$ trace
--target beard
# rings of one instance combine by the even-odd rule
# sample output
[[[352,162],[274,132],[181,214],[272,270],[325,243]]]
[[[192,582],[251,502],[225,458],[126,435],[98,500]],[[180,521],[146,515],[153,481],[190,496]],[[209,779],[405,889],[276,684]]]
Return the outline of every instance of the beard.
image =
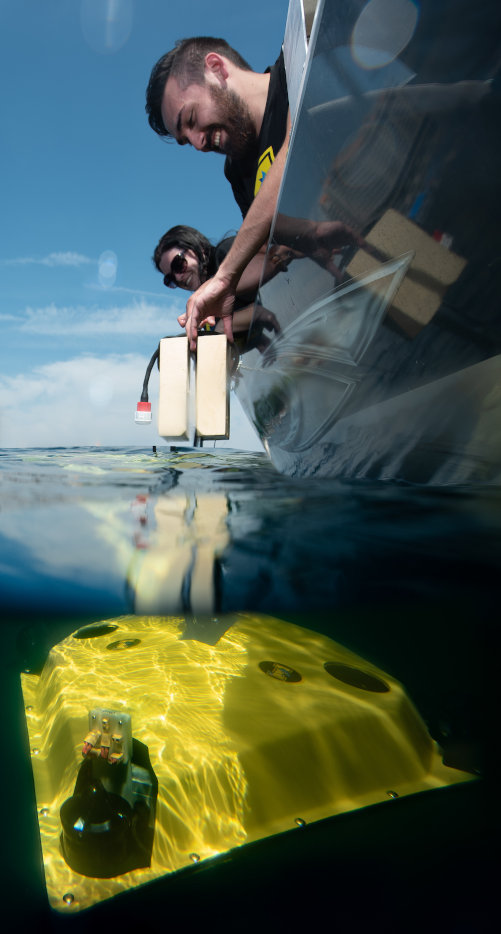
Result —
[[[250,112],[244,100],[236,94],[233,90],[211,85],[210,90],[211,97],[217,108],[218,122],[213,125],[215,129],[219,127],[225,130],[228,142],[224,153],[234,160],[240,160],[251,157],[257,145],[257,136]]]

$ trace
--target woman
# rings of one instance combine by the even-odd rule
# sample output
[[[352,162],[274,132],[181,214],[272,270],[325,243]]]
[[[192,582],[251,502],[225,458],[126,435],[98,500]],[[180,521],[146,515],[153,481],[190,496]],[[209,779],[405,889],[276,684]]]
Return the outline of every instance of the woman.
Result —
[[[197,229],[183,225],[177,225],[166,232],[157,244],[153,256],[154,265],[163,275],[165,285],[170,288],[178,287],[193,292],[214,274],[231,247],[234,237],[226,237],[216,247]],[[238,284],[233,319],[233,330],[236,334],[248,331],[253,317],[255,300],[261,280],[267,281],[280,270],[287,268],[287,263],[296,254],[291,250],[284,254],[279,246],[266,255],[265,248],[253,258],[245,270]],[[269,330],[279,333],[279,324],[273,313],[261,307],[256,307],[254,321]],[[269,344],[269,340],[256,332],[252,344],[262,351]],[[222,320],[218,320],[213,330],[219,333],[223,332]],[[180,325],[185,326],[185,313],[177,317]]]

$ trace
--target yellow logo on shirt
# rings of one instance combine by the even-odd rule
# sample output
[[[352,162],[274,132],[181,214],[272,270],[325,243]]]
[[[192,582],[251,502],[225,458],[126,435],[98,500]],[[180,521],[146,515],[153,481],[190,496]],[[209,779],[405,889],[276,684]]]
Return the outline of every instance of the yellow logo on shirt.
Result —
[[[254,193],[254,197],[256,196],[266,175],[270,168],[275,158],[272,146],[269,146],[260,157],[258,164],[255,182]]]

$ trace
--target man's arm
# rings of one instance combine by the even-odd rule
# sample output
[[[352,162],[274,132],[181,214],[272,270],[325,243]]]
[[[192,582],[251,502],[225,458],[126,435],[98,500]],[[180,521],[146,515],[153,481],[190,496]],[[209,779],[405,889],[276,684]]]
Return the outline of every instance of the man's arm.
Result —
[[[266,242],[248,263],[239,279],[236,291],[236,298],[253,302],[261,284],[267,282],[281,271],[287,268],[288,263],[295,256],[299,257],[301,254],[281,246],[274,246],[268,251],[268,243]]]
[[[290,115],[289,113],[285,140],[266,176],[257,195],[248,212],[229,252],[213,278],[204,283],[189,299],[187,305],[186,331],[189,338],[191,350],[196,348],[197,329],[203,321],[208,318],[213,325],[215,317],[222,317],[225,331],[229,340],[233,341],[232,324],[232,313],[236,290],[240,278],[252,259],[268,238],[276,205],[287,154],[290,130]]]

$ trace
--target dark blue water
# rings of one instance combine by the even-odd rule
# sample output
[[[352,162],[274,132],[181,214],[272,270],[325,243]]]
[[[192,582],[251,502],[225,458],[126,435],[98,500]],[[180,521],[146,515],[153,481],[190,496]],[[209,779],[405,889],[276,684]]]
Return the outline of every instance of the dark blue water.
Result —
[[[4,801],[11,800],[13,787],[22,809],[6,809],[7,837],[17,840],[9,866],[16,899],[28,892],[35,906],[44,902],[35,809],[19,680],[21,669],[40,670],[51,646],[83,623],[132,612],[144,613],[145,600],[160,615],[183,612],[193,638],[214,641],[231,623],[231,612],[249,610],[280,617],[328,635],[402,680],[450,764],[481,774],[489,767],[495,700],[495,654],[501,562],[501,490],[493,487],[432,487],[325,479],[294,481],[277,474],[264,455],[214,450],[81,449],[7,450],[0,455],[0,581],[3,643],[3,708],[7,713],[10,757],[2,792]],[[169,552],[186,547],[188,558],[181,572],[171,578],[167,596],[150,591],[150,569]],[[190,579],[201,548],[213,549],[213,563],[207,582],[207,604],[202,608],[194,606]]]
[[[189,537],[195,551],[201,541],[197,525],[197,506],[211,497],[219,504],[208,534],[214,544],[217,585],[213,608],[220,612],[251,609],[266,612],[307,612],[366,605],[388,607],[404,602],[472,599],[480,612],[492,592],[500,562],[501,497],[499,489],[488,486],[431,488],[382,482],[340,482],[330,479],[291,480],[277,473],[263,455],[236,452],[103,449],[80,449],[13,450],[0,454],[0,576],[3,606],[19,613],[117,613],[134,611],[134,595],[130,591],[131,567],[138,553],[165,546],[165,538],[173,548],[180,527],[164,516],[171,503],[181,504],[182,537]],[[184,612],[190,612],[189,596],[182,595],[183,580],[177,581]],[[169,613],[177,608],[167,602],[158,611]],[[218,528],[225,530],[226,541],[216,542]]]

